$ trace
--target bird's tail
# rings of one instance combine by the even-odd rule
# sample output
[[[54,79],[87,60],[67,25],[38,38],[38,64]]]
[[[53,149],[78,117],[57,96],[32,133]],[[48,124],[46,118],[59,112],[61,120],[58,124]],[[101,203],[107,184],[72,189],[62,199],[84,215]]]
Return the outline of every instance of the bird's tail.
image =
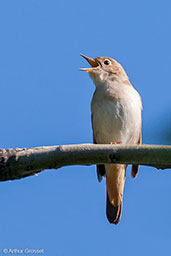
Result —
[[[125,180],[125,175],[126,165],[105,165],[106,175],[107,198],[106,211],[107,217],[110,223],[116,224],[120,221],[122,209],[122,202],[123,192]]]

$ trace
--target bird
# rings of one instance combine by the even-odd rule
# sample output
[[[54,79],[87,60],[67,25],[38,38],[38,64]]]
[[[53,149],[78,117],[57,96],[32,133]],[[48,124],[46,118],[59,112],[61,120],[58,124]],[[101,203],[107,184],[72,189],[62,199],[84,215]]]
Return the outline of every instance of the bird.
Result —
[[[82,54],[79,54],[90,64],[90,68],[81,68],[80,70],[88,72],[95,85],[95,89],[91,103],[91,118],[93,134],[93,144],[120,144],[124,145],[131,144],[142,144],[142,101],[140,95],[134,88],[129,80],[128,76],[121,64],[114,59],[109,57],[100,57],[90,58]],[[127,164],[99,164],[97,167],[97,173],[98,181],[101,182],[103,175],[106,179],[106,215],[109,223],[118,224],[120,220],[122,211],[122,202]],[[139,166],[135,164],[132,165],[131,174],[132,178],[136,177],[138,172]]]

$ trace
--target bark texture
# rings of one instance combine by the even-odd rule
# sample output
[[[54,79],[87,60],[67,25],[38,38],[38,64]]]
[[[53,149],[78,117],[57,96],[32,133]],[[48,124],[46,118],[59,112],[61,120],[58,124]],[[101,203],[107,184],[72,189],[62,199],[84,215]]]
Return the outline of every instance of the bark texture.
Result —
[[[46,169],[57,169],[63,166],[74,165],[81,165],[104,164],[116,163],[125,164],[136,164],[156,167],[158,169],[164,169],[171,168],[171,146],[157,145],[129,145],[87,144],[81,144],[77,145],[49,146],[44,147],[28,148],[0,149],[0,181],[12,180],[17,179],[23,178],[27,176],[33,175]]]

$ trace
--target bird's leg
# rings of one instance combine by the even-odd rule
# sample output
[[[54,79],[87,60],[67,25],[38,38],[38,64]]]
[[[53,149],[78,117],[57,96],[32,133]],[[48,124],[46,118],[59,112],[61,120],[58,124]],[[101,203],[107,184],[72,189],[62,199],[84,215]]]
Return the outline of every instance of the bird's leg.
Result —
[[[110,142],[110,144],[121,144],[121,142]]]

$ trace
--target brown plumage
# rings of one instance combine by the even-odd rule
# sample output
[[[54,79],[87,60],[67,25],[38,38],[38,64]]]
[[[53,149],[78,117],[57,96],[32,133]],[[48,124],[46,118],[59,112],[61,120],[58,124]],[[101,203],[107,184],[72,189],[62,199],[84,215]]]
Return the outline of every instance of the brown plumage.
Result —
[[[91,68],[81,70],[87,71],[92,79],[96,87],[91,104],[92,119],[93,137],[94,143],[99,144],[121,143],[124,144],[141,144],[141,111],[142,107],[141,103],[141,99],[137,91],[133,87],[129,81],[127,74],[119,63],[111,58],[105,57],[91,58],[81,55],[91,64]],[[97,172],[98,180],[101,181],[102,177],[106,177],[107,202],[106,203],[106,214],[110,223],[116,224],[120,221],[122,210],[122,202],[125,179],[126,165],[122,164],[101,164],[97,166]],[[138,165],[132,165],[132,169],[131,174],[133,178],[136,177],[138,170]]]
[[[137,176],[139,168],[139,165],[132,165],[131,174],[132,178],[135,178]],[[137,144],[141,144],[142,142],[142,136],[141,131],[140,129],[139,137],[137,143]]]

